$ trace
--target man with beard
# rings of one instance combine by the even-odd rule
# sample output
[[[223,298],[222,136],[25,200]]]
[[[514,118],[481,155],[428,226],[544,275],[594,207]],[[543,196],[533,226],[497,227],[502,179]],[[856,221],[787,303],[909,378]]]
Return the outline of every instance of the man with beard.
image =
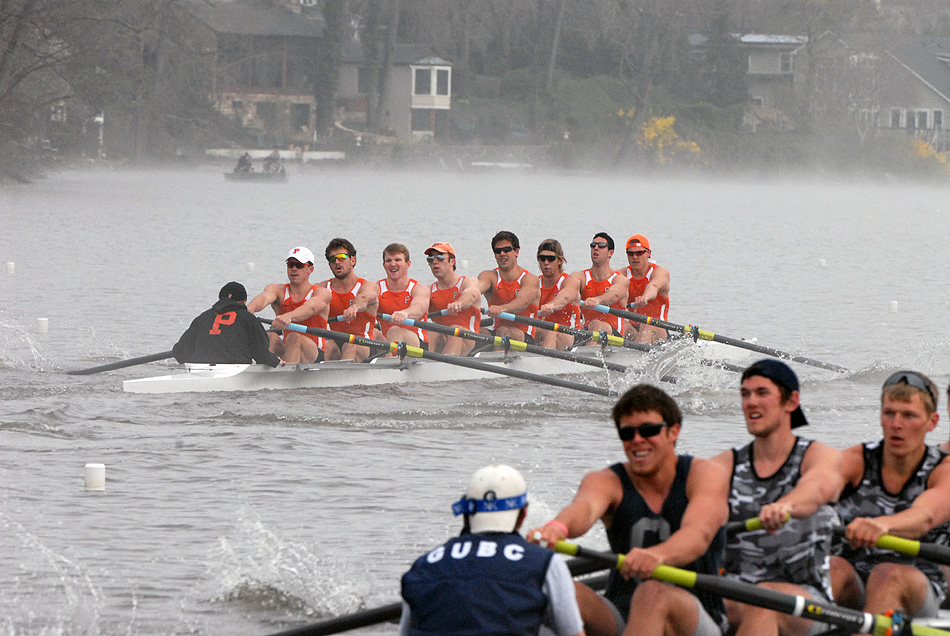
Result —
[[[376,288],[373,284],[356,275],[354,271],[357,253],[351,242],[342,238],[335,238],[330,241],[325,250],[325,256],[333,277],[319,284],[327,289],[332,293],[329,311],[329,327],[334,331],[365,337],[372,338],[377,304]],[[351,360],[362,363],[370,354],[369,347],[350,343],[339,343],[328,339],[324,346],[327,360]]]

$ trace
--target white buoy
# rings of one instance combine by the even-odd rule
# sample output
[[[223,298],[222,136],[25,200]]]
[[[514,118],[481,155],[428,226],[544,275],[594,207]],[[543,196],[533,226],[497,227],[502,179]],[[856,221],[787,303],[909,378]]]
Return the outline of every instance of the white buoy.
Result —
[[[49,323],[48,318],[37,318],[37,333],[47,333],[48,331]]]
[[[827,263],[825,259],[823,258],[821,259],[819,259],[819,266],[823,268],[827,266]]]
[[[889,312],[892,313],[898,313],[898,301],[890,301],[889,304]]]
[[[463,259],[460,263],[462,267],[463,270],[467,270],[468,268],[468,261],[467,259]]]
[[[255,265],[253,262],[249,262],[248,264],[247,262],[247,269],[250,273],[251,272],[255,271]]]
[[[105,491],[105,465],[97,463],[90,463],[85,465],[85,489],[92,491]]]
[[[15,272],[15,263],[13,262],[7,262],[6,265],[6,269],[8,274],[14,274]]]

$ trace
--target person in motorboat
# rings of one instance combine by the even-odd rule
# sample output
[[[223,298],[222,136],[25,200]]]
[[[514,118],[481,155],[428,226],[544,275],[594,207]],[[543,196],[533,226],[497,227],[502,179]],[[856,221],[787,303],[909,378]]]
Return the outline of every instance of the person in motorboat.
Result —
[[[379,319],[379,338],[391,343],[400,342],[417,347],[428,348],[428,338],[426,332],[417,327],[402,326],[405,319],[424,320],[428,311],[430,296],[428,287],[409,277],[410,255],[407,246],[394,242],[384,248],[382,259],[386,277],[377,282],[378,314],[390,314],[391,321]]]
[[[580,299],[580,282],[562,270],[566,261],[561,243],[555,239],[549,238],[542,241],[537,250],[537,258],[541,275],[539,280],[540,294],[538,316],[542,319],[574,328],[580,328],[580,308],[577,303]],[[574,345],[575,339],[573,335],[545,329],[538,329],[535,338],[537,345],[564,350]]]
[[[236,173],[244,173],[253,172],[253,165],[249,154],[250,153],[246,152],[238,158],[238,162],[236,166],[233,171]]]
[[[481,319],[480,306],[481,296],[476,278],[460,275],[456,272],[457,260],[455,250],[448,242],[436,242],[424,251],[431,271],[436,281],[430,286],[429,313],[447,311],[447,315],[435,316],[431,320],[439,324],[466,329],[475,332],[479,332]],[[434,332],[429,332],[430,350],[451,355],[468,355],[475,346],[476,341]]]
[[[827,445],[798,436],[793,429],[809,424],[800,406],[800,386],[797,376],[789,366],[777,359],[762,359],[743,370],[740,390],[743,414],[752,442],[717,455],[712,459],[732,475],[729,498],[731,524],[757,518],[764,529],[739,531],[730,534],[725,551],[724,576],[784,593],[824,602],[832,601],[832,591],[828,564],[836,515],[831,505],[836,501],[843,485],[841,476],[842,452]],[[761,634],[779,634],[783,636],[811,636],[829,629],[827,624],[796,617],[757,606],[727,600],[728,617],[738,636],[757,636]]]
[[[231,364],[250,364],[254,361],[274,367],[281,363],[280,358],[269,350],[269,340],[262,323],[246,309],[247,293],[243,284],[232,281],[223,286],[219,292],[218,300],[208,309],[195,318],[173,348],[174,357],[180,363]]]
[[[325,250],[325,255],[332,277],[318,284],[332,293],[329,312],[330,326],[331,330],[372,339],[376,319],[377,293],[375,285],[356,275],[355,271],[357,250],[349,240],[341,238],[333,238],[328,244]],[[327,360],[350,360],[362,362],[371,354],[369,347],[352,343],[340,343],[327,339],[325,343],[325,351]]]
[[[419,557],[401,579],[402,613],[399,628],[400,636],[527,635],[552,633],[558,636],[585,636],[577,604],[573,580],[566,564],[551,551],[530,543],[518,534],[528,509],[526,482],[518,471],[508,465],[491,465],[479,469],[471,477],[463,497],[452,506],[454,514],[465,518],[461,534]],[[542,632],[542,625],[551,631]]]
[[[494,331],[495,335],[535,344],[536,327],[497,318],[498,314],[504,312],[533,318],[537,317],[537,303],[540,296],[539,278],[518,264],[518,257],[520,250],[520,242],[517,236],[509,231],[499,231],[492,239],[491,244],[497,268],[483,271],[478,276],[479,293],[484,295],[488,304],[487,312],[495,321]]]
[[[291,322],[314,328],[326,329],[331,293],[326,288],[311,284],[309,278],[314,269],[312,252],[307,247],[299,246],[290,250],[286,260],[288,284],[270,284],[248,304],[248,310],[255,314],[270,305],[276,316],[271,325],[278,330],[284,329]],[[285,331],[280,337],[271,332],[271,350],[287,363],[309,363],[322,361],[324,357],[322,337],[294,331]]]
[[[635,234],[628,239],[626,245],[626,253],[629,265],[622,272],[629,281],[628,297],[629,311],[664,321],[668,320],[670,287],[670,275],[668,269],[650,261],[652,253],[649,240],[641,234]],[[667,331],[658,327],[627,320],[625,337],[640,342],[652,344],[666,340],[668,336]]]
[[[842,471],[845,487],[836,508],[844,528],[844,537],[836,546],[837,556],[832,557],[831,568],[835,599],[841,604],[875,614],[895,609],[910,617],[935,617],[947,595],[948,585],[941,566],[928,560],[876,547],[877,540],[884,534],[946,546],[950,544],[950,459],[942,449],[926,444],[926,435],[936,428],[939,418],[937,410],[939,390],[931,380],[921,373],[905,370],[890,375],[882,386],[880,419],[883,436],[880,440],[852,446],[845,451]]]
[[[627,297],[628,283],[625,277],[613,269],[610,263],[615,247],[614,240],[605,231],[595,234],[590,244],[591,268],[570,274],[580,283],[581,301],[581,311],[585,330],[603,332],[619,337],[623,335],[622,318],[593,310],[594,305],[603,305],[625,310]]]
[[[277,173],[283,171],[283,164],[278,145],[274,146],[271,153],[266,156],[263,163],[263,171],[269,173]]]
[[[627,460],[585,475],[571,503],[544,525],[527,532],[528,540],[553,546],[557,541],[584,535],[600,520],[604,525],[612,551],[626,555],[621,570],[613,570],[603,597],[579,581],[576,585],[578,601],[587,634],[594,636],[632,636],[643,633],[685,636],[722,636],[727,623],[722,599],[716,595],[679,588],[649,578],[658,565],[678,566],[709,575],[718,575],[726,536],[722,526],[727,521],[729,473],[712,461],[675,452],[682,427],[682,413],[672,398],[655,386],[640,383],[623,394],[612,409],[612,417]]]

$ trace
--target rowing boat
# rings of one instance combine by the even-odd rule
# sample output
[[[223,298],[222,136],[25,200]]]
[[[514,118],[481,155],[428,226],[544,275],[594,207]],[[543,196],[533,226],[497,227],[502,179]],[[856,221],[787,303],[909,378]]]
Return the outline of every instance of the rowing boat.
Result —
[[[275,368],[256,364],[187,364],[173,374],[123,381],[123,391],[133,393],[170,393],[224,391],[252,391],[268,389],[325,388],[383,384],[480,380],[500,377],[490,371],[446,364],[442,362],[408,358],[377,358],[368,363],[337,361],[308,364],[284,364]],[[473,356],[476,360],[506,369],[546,376],[583,374],[596,376],[599,385],[621,375],[607,370],[563,360],[523,353],[485,352]],[[603,354],[605,359],[630,364],[640,357],[638,353],[618,350],[601,352],[600,348],[591,347],[582,353],[595,359]]]
[[[276,172],[225,172],[224,177],[226,181],[257,182],[287,182],[287,173],[283,170]]]

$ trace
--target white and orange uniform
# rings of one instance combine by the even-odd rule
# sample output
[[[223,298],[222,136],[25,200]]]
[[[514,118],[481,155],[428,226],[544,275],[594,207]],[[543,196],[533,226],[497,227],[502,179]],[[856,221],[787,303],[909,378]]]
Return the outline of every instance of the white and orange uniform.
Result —
[[[285,283],[283,298],[275,312],[278,316],[293,311],[307,302],[312,296],[317,287],[316,285],[311,286],[305,296],[299,301],[295,301],[291,298],[290,285]],[[327,329],[328,324],[326,319],[321,314],[317,314],[299,323],[307,327],[323,329]],[[303,334],[317,343],[318,348],[322,351],[324,347],[323,338],[307,333]]]
[[[568,304],[563,308],[545,317],[544,320],[546,320],[570,327],[577,328],[580,323],[580,307],[576,304]],[[570,276],[566,273],[562,273],[560,277],[556,283],[550,287],[540,287],[541,294],[539,302],[539,306],[543,306],[553,301],[557,294],[562,290],[564,282]]]
[[[504,305],[515,300],[521,289],[521,281],[528,272],[524,270],[515,281],[507,282],[502,279],[499,269],[495,267],[495,271],[498,281],[492,292],[491,305]],[[507,326],[517,328],[533,338],[536,332],[536,327],[501,319],[495,319],[495,327]],[[531,304],[516,315],[526,317],[537,318],[537,313],[539,308],[537,304]]]
[[[630,308],[628,310],[638,314],[666,321],[668,320],[669,304],[669,297],[658,294],[655,298],[650,300],[644,307]],[[625,274],[629,281],[628,296],[628,302],[642,295],[649,283],[657,264],[651,262],[644,277],[640,278],[636,278],[633,274],[629,265],[625,270]]]
[[[618,273],[614,272],[604,281],[594,280],[590,269],[584,270],[585,283],[581,290],[581,300],[602,295],[611,285]],[[608,323],[618,334],[622,334],[622,318],[614,315],[588,309],[581,305],[581,311],[586,326],[596,319]],[[610,306],[616,309],[626,309],[626,300],[622,299]]]
[[[351,322],[339,321],[331,324],[331,328],[338,332],[372,338],[374,317],[365,311],[360,311]],[[354,286],[348,292],[338,292],[332,289],[329,280],[325,287],[332,292],[332,296],[329,306],[329,318],[334,318],[341,315],[353,302],[362,287],[367,281],[363,278],[358,278]]]
[[[480,311],[478,306],[473,305],[462,310],[458,314],[435,316],[431,320],[436,323],[449,326],[458,327],[477,332],[480,325]],[[440,289],[437,282],[432,284],[430,290],[430,297],[429,312],[438,312],[447,308],[448,304],[457,300],[461,293],[461,287],[466,277],[461,275],[455,285],[447,289]]]
[[[405,310],[410,306],[412,299],[412,289],[419,283],[415,280],[410,279],[406,289],[398,292],[389,290],[385,279],[378,281],[378,314],[387,314],[391,315],[397,311]],[[422,342],[428,341],[425,333],[422,329],[399,325],[407,330],[414,331]],[[377,319],[384,338],[393,324],[388,321]]]

